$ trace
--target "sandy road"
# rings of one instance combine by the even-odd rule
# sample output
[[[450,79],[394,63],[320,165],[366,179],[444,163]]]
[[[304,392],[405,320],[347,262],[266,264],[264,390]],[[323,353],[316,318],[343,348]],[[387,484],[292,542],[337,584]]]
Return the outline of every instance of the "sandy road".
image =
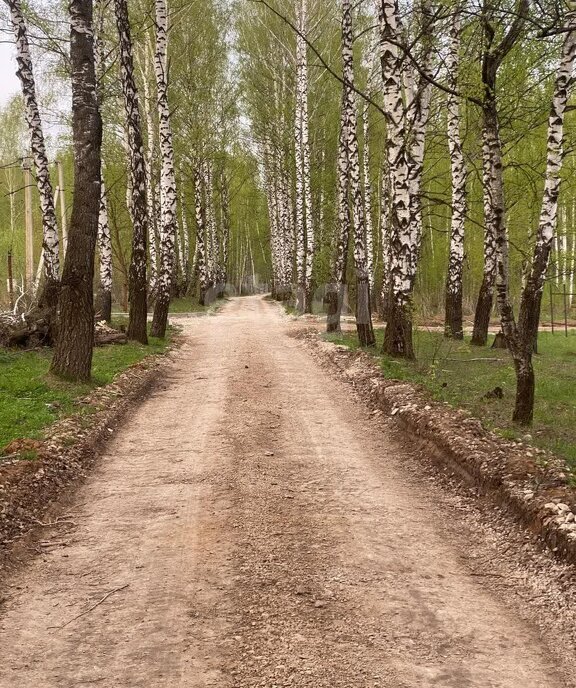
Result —
[[[349,398],[349,388],[327,375],[299,343],[287,335],[287,322],[275,306],[256,297],[231,301],[219,316],[186,321],[187,342],[178,353],[161,388],[135,412],[107,447],[106,454],[67,512],[72,523],[46,533],[45,551],[13,578],[0,612],[0,687],[66,688],[92,686],[107,688],[306,686],[313,688],[564,688],[573,684],[557,670],[537,632],[471,573],[465,562],[466,536],[448,526],[449,515],[425,482],[406,469],[401,447],[376,428],[361,405]]]

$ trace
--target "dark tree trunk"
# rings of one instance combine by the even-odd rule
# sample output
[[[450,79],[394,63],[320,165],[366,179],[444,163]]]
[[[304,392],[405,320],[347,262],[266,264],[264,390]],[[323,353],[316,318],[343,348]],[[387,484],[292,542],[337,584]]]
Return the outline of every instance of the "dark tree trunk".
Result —
[[[50,371],[60,377],[77,381],[86,381],[90,379],[94,336],[94,316],[93,293],[94,261],[98,227],[100,191],[102,125],[97,101],[92,28],[92,0],[71,0],[69,7],[71,28],[70,59],[72,74],[72,114],[75,170],[75,191],[60,296],[59,334]]]
[[[356,322],[358,338],[361,346],[366,347],[376,346],[371,314],[371,306],[370,287],[368,275],[357,276],[356,286],[357,290],[356,299]]]
[[[463,340],[464,337],[463,328],[462,290],[453,291],[447,287],[446,291],[445,310],[445,328],[444,333],[446,337],[456,340]]]
[[[532,425],[535,394],[535,379],[530,348],[523,350],[523,356],[514,359],[517,383],[515,407],[513,415],[513,421],[524,426]]]
[[[493,279],[485,274],[481,287],[476,308],[472,338],[471,343],[477,346],[484,346],[487,344],[489,327],[493,304]]]
[[[411,360],[415,359],[413,344],[412,322],[409,307],[400,307],[395,300],[391,299],[389,304],[387,325],[385,332],[383,347],[383,353],[387,354],[394,357],[401,357]]]
[[[112,311],[112,293],[109,291],[101,288],[98,293],[97,307],[97,311],[101,320],[105,320],[107,323],[111,323]]]

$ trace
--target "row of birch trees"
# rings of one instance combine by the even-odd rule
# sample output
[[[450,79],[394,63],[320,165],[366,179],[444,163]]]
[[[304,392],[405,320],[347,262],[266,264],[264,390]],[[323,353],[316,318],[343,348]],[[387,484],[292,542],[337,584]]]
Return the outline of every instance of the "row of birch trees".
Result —
[[[517,393],[514,419],[524,425],[532,422],[535,384],[533,362],[545,281],[570,272],[569,246],[574,218],[570,193],[563,202],[559,189],[570,163],[572,143],[570,104],[576,46],[576,9],[572,4],[526,0],[375,0],[358,4],[347,0],[293,0],[290,4],[261,0],[244,9],[239,24],[241,62],[253,134],[259,146],[269,219],[274,291],[279,299],[293,298],[299,311],[311,311],[314,301],[327,311],[327,330],[338,332],[343,305],[353,305],[360,344],[375,345],[371,309],[377,307],[385,321],[384,353],[414,359],[412,335],[415,309],[424,295],[423,262],[434,258],[434,231],[444,233],[446,249],[443,266],[433,262],[437,278],[444,276],[444,320],[446,337],[463,339],[465,279],[473,271],[481,276],[474,299],[472,344],[487,345],[490,321],[496,313],[517,374]],[[482,248],[471,270],[469,247],[482,241]]]
[[[72,97],[73,202],[65,254],[56,216],[51,170],[38,94],[45,84],[35,82],[34,62],[47,43],[37,42],[38,14],[17,0],[4,0],[15,41],[17,69],[41,212],[43,277],[42,288],[26,318],[33,329],[39,320],[50,324],[46,342],[56,346],[51,370],[62,377],[81,380],[90,378],[95,316],[110,321],[115,271],[123,268],[127,289],[129,338],[146,345],[148,338],[148,309],[153,303],[152,336],[165,337],[171,298],[197,287],[202,305],[224,293],[227,277],[231,228],[230,195],[235,168],[244,165],[246,154],[238,150],[239,163],[233,162],[231,129],[237,118],[236,93],[229,78],[228,34],[220,28],[226,23],[229,10],[217,2],[206,3],[209,7],[173,7],[165,0],[146,2],[79,0],[69,6],[67,33],[49,35],[50,45],[58,45],[56,64]],[[118,208],[111,199],[121,190],[129,232],[119,231]],[[170,55],[173,45],[180,58],[172,63]],[[98,299],[94,302],[94,278],[98,284]],[[175,147],[174,123],[180,133]]]

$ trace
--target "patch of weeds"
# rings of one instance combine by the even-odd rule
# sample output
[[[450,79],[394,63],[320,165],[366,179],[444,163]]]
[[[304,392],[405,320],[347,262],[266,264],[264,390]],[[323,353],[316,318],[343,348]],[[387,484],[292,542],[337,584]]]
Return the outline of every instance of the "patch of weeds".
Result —
[[[534,423],[531,429],[518,428],[511,421],[515,397],[515,376],[509,352],[505,350],[471,346],[468,340],[458,341],[445,339],[441,332],[421,330],[414,331],[414,344],[417,360],[413,362],[392,358],[381,353],[383,331],[376,331],[377,348],[365,350],[378,359],[383,373],[387,378],[408,381],[422,385],[435,399],[466,410],[482,421],[484,425],[506,439],[513,440],[529,436],[529,442],[538,447],[549,450],[564,458],[570,466],[576,467],[576,405],[573,392],[576,387],[576,335],[565,336],[546,332],[539,335],[539,354],[533,357],[537,384]],[[346,346],[353,350],[359,348],[356,333],[324,334],[325,340]],[[503,394],[502,398],[486,398],[495,388],[500,388]]]
[[[52,351],[48,349],[21,351],[0,349],[0,450],[14,440],[20,438],[41,439],[44,428],[58,419],[79,411],[76,401],[96,387],[107,385],[121,372],[150,355],[163,353],[169,345],[174,332],[171,328],[165,341],[150,337],[149,346],[144,346],[133,342],[123,345],[111,345],[95,348],[93,357],[92,380],[90,384],[80,384],[64,382],[49,374]],[[89,423],[88,415],[95,412],[95,407],[87,406],[82,408],[81,413],[87,416],[86,422]]]

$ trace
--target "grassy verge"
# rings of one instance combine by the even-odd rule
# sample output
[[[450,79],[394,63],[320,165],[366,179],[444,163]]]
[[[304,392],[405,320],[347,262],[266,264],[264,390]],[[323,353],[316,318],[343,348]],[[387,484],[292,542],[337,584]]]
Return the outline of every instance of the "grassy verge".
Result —
[[[170,313],[178,314],[179,313],[206,313],[215,310],[215,308],[219,307],[219,301],[209,306],[201,306],[196,299],[193,299],[189,297],[183,297],[171,301],[170,306]]]
[[[0,349],[0,450],[14,439],[25,438],[37,439],[42,437],[43,429],[57,419],[77,411],[76,400],[94,388],[110,383],[118,373],[152,354],[164,352],[170,341],[151,338],[148,347],[134,343],[97,347],[94,352],[92,384],[65,383],[54,378],[48,372],[52,354],[50,350],[18,351]],[[89,408],[82,411],[89,412]]]
[[[511,421],[515,391],[515,377],[510,357],[507,351],[473,347],[467,342],[455,342],[445,339],[439,332],[415,331],[416,362],[410,363],[380,355],[383,333],[380,329],[377,333],[378,348],[371,351],[378,358],[384,375],[389,378],[411,381],[423,385],[435,399],[468,410],[483,421],[485,426],[510,439],[525,438],[538,447],[550,450],[567,460],[572,467],[576,467],[576,333],[567,337],[542,332],[539,338],[540,354],[534,357],[537,384],[534,426],[528,431],[513,425]],[[341,335],[325,335],[327,340],[357,349],[359,345],[354,332]],[[504,394],[503,398],[486,399],[485,394],[500,386]]]

